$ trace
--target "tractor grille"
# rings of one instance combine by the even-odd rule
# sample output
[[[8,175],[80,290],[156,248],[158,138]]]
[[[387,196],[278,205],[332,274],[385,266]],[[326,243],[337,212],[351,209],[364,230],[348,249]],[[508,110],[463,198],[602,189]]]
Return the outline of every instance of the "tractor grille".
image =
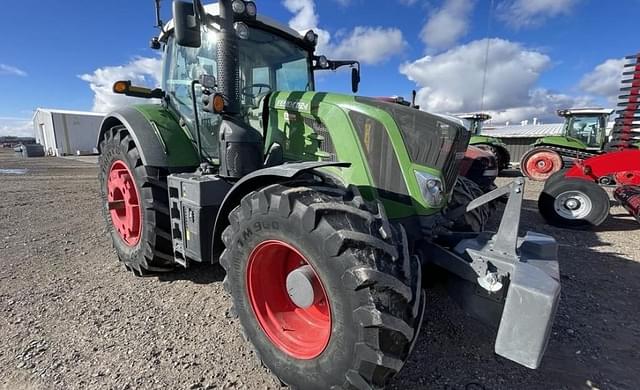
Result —
[[[459,163],[462,159],[470,138],[470,133],[461,125],[442,117],[424,112],[414,108],[367,98],[356,98],[362,102],[374,106],[387,112],[395,121],[400,131],[411,160],[415,163],[437,169],[442,172],[446,190],[451,190],[455,184],[459,168]]]
[[[355,111],[350,111],[349,115],[358,135],[361,145],[365,153],[370,172],[375,183],[376,189],[382,197],[402,203],[411,204],[408,190],[396,155],[388,135],[387,130],[382,123],[373,118]]]

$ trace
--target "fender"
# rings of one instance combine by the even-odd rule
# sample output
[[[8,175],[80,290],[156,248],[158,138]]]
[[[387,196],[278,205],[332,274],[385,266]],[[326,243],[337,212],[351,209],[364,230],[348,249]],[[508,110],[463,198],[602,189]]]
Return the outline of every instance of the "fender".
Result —
[[[126,127],[139,150],[143,164],[149,166],[175,168],[197,167],[200,162],[192,140],[183,129],[175,118],[167,109],[160,105],[137,105],[116,110],[108,114],[100,125],[100,130],[97,141],[97,148],[100,153],[100,143],[103,139],[104,133],[113,127],[121,125]]]
[[[238,205],[243,197],[250,192],[268,185],[292,179],[301,174],[318,168],[327,167],[340,167],[347,168],[351,166],[351,163],[345,162],[333,162],[311,161],[310,162],[292,163],[288,163],[255,171],[241,178],[229,191],[226,195],[219,209],[216,219],[212,243],[212,262],[217,262],[223,244],[221,239],[222,231],[229,225],[228,217],[229,213]]]

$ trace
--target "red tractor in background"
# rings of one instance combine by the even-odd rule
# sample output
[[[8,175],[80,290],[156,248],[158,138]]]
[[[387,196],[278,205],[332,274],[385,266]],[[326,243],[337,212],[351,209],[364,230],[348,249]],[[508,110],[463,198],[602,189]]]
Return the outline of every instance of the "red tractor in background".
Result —
[[[614,196],[640,223],[640,150],[636,145],[640,137],[640,53],[626,57],[630,62],[625,65],[622,83],[618,114],[609,142],[605,146],[606,153],[582,160],[578,159],[571,168],[562,170],[552,175],[546,182],[538,202],[539,211],[550,224],[563,227],[579,227],[597,226],[605,221],[609,213],[610,204],[608,194],[602,187],[615,187]]]

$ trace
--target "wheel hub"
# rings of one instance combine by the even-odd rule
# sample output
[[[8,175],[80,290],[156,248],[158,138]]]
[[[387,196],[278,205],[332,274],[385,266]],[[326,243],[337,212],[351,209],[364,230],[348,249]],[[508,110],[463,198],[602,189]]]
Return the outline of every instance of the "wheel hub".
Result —
[[[533,180],[537,180],[542,181],[546,179],[561,168],[562,163],[561,157],[556,153],[551,151],[540,151],[535,153],[530,157],[527,160],[524,165],[525,173],[527,176]]]
[[[117,233],[128,246],[134,246],[139,242],[141,233],[141,214],[139,197],[133,176],[127,165],[122,160],[117,160],[111,166],[107,180],[107,191],[108,207],[113,225]]]
[[[580,206],[580,202],[578,199],[572,198],[570,199],[568,199],[565,204],[566,207],[571,210],[575,210],[579,208]]]
[[[558,215],[566,219],[573,220],[577,220],[586,218],[591,213],[593,206],[590,198],[584,193],[580,191],[566,191],[557,196],[554,202],[554,207]]]
[[[289,297],[296,306],[303,309],[307,309],[322,298],[322,293],[318,278],[310,265],[304,265],[292,271],[287,275],[286,282],[286,286]]]
[[[312,359],[320,355],[329,343],[332,326],[329,300],[321,280],[314,269],[300,252],[290,244],[277,240],[267,240],[255,247],[249,256],[247,267],[247,292],[251,307],[261,328],[272,343],[283,352],[297,359]]]

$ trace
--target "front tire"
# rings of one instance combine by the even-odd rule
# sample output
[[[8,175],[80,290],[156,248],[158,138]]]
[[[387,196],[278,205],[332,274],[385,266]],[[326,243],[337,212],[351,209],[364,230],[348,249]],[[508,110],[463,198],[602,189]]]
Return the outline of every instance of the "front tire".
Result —
[[[153,272],[164,272],[172,270],[174,266],[167,193],[166,174],[160,169],[143,165],[136,145],[125,126],[115,126],[106,132],[100,144],[101,152],[99,159],[99,177],[104,215],[113,244],[119,258],[127,268],[141,276]]]
[[[403,230],[388,223],[380,205],[374,213],[353,192],[326,186],[290,186],[275,184],[247,195],[229,215],[230,225],[223,233],[225,248],[220,260],[227,273],[224,284],[232,296],[234,308],[248,340],[252,343],[259,358],[283,382],[299,389],[334,389],[349,388],[364,389],[383,387],[401,368],[409,356],[421,324],[424,300],[419,259],[408,255],[406,237]],[[286,282],[288,276],[304,268],[314,289],[312,305],[306,308],[294,304],[296,297]]]
[[[456,215],[451,218],[452,225],[451,230],[465,232],[482,232],[491,215],[492,208],[492,204],[484,204],[469,212],[466,212],[460,215]],[[484,191],[473,181],[463,176],[459,176],[452,192],[448,207],[448,214],[462,207],[466,207],[469,203],[480,196],[484,195]]]
[[[581,179],[566,178],[547,183],[539,197],[538,206],[540,213],[549,224],[560,227],[577,228],[586,228],[592,226],[598,226],[606,220],[609,214],[610,204],[608,194],[599,186],[593,182]]]

